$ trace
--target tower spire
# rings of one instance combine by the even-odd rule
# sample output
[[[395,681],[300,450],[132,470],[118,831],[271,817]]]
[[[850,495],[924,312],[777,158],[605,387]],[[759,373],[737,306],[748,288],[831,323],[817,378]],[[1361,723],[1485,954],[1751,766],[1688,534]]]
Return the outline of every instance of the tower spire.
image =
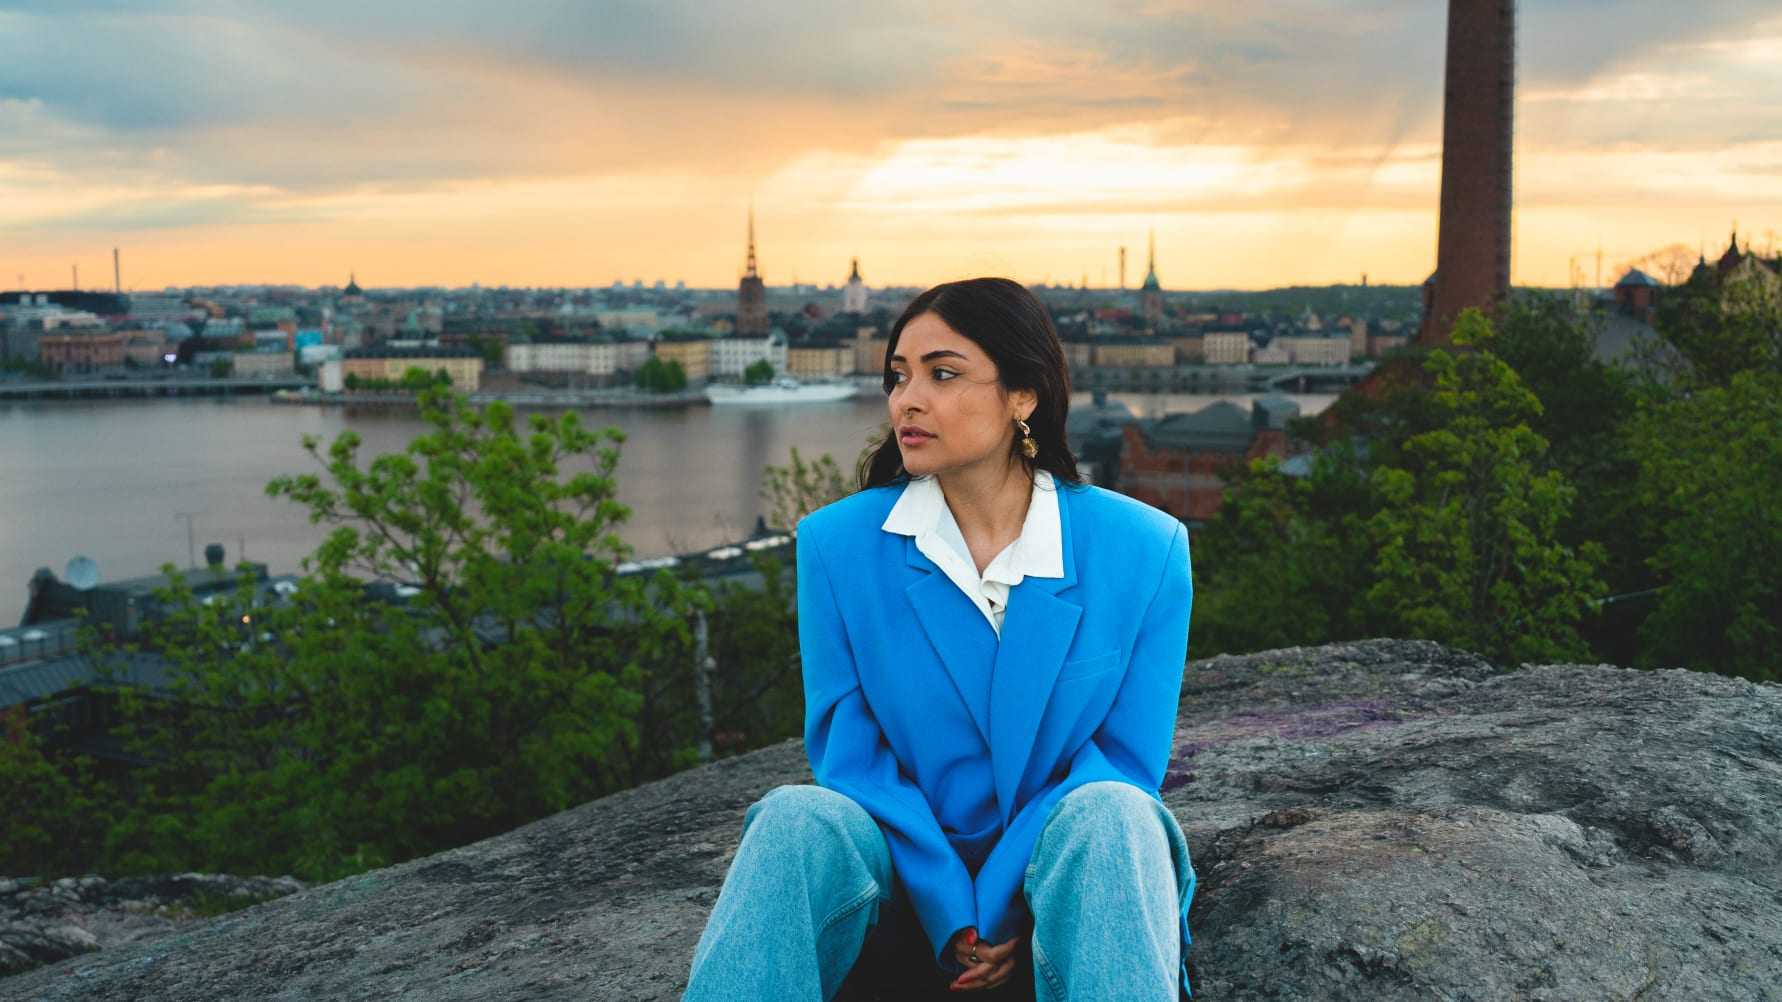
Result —
[[[748,229],[746,277],[757,277],[758,275],[754,236],[754,227],[753,208],[751,204],[748,216]]]

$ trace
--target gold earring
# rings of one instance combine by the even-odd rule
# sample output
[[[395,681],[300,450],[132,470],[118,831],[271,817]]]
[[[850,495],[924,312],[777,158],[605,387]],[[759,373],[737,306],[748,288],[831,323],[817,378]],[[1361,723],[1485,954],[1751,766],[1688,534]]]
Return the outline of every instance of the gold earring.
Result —
[[[1031,430],[1024,420],[1016,418],[1016,422],[1022,435],[1020,446],[1022,454],[1029,459],[1037,457],[1037,444],[1031,436]]]

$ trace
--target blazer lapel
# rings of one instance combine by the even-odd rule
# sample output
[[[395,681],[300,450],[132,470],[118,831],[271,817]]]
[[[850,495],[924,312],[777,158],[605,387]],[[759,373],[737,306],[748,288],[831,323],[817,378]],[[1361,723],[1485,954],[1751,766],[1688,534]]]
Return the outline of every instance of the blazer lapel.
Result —
[[[1004,823],[1008,823],[1016,811],[1016,795],[1032,754],[1035,738],[1065,656],[1074,640],[1083,609],[1073,593],[1078,578],[1068,489],[1058,489],[1064,575],[1058,578],[1028,577],[1011,589],[991,674],[989,726],[993,776]]]
[[[990,746],[989,712],[992,675],[985,668],[996,654],[996,634],[973,603],[917,548],[914,537],[905,536],[905,546],[909,580],[904,591],[917,618],[967,708],[986,746]]]

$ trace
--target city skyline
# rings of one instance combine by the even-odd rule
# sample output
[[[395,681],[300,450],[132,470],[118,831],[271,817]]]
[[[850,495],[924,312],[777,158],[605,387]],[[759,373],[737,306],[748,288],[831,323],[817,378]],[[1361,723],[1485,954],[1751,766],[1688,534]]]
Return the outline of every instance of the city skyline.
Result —
[[[1444,6],[1406,2],[1298,5],[1262,17],[1234,3],[991,7],[975,14],[907,4],[861,10],[531,4],[512,16],[449,2],[419,21],[329,1],[282,13],[267,5],[60,3],[0,13],[0,287],[65,288],[76,264],[87,288],[110,288],[112,246],[124,247],[124,288],[257,283],[340,284],[350,269],[370,286],[600,286],[661,278],[699,288],[733,287],[744,271],[744,219],[752,202],[761,273],[768,286],[841,284],[854,257],[868,286],[919,286],[980,273],[1115,288],[1122,245],[1132,290],[1150,230],[1164,289],[1243,289],[1358,281],[1414,285],[1435,267]],[[1782,18],[1757,3],[1619,4],[1609,20],[1595,3],[1549,2],[1520,8],[1512,282],[1556,287],[1612,269],[1671,244],[1722,250],[1729,228],[1773,251],[1782,205]]]

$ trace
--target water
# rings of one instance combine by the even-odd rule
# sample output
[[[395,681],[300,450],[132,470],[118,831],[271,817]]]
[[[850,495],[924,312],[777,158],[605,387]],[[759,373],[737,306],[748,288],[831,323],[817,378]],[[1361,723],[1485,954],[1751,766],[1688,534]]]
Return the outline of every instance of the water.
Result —
[[[0,625],[17,623],[27,599],[26,585],[35,568],[48,567],[62,577],[68,560],[79,553],[97,560],[102,581],[155,573],[163,562],[188,563],[188,533],[180,512],[193,513],[196,559],[208,542],[224,543],[230,564],[244,556],[268,564],[274,573],[297,572],[326,529],[308,522],[306,509],[263,493],[267,482],[278,475],[321,471],[300,445],[304,434],[320,435],[325,445],[347,427],[362,436],[361,466],[378,453],[399,451],[426,426],[412,413],[359,411],[273,404],[262,399],[175,399],[0,405]],[[808,459],[826,452],[834,456],[851,483],[855,458],[886,417],[884,398],[869,390],[851,401],[781,408],[697,407],[675,410],[599,410],[582,412],[589,427],[617,426],[627,433],[617,471],[620,500],[633,510],[619,534],[643,558],[743,539],[764,509],[758,495],[763,466],[788,463],[791,447]],[[1142,416],[1199,408],[1219,398],[1247,404],[1248,395],[1109,394]],[[1330,404],[1329,394],[1294,397],[1308,415]],[[1087,404],[1088,394],[1077,394],[1072,405]]]

